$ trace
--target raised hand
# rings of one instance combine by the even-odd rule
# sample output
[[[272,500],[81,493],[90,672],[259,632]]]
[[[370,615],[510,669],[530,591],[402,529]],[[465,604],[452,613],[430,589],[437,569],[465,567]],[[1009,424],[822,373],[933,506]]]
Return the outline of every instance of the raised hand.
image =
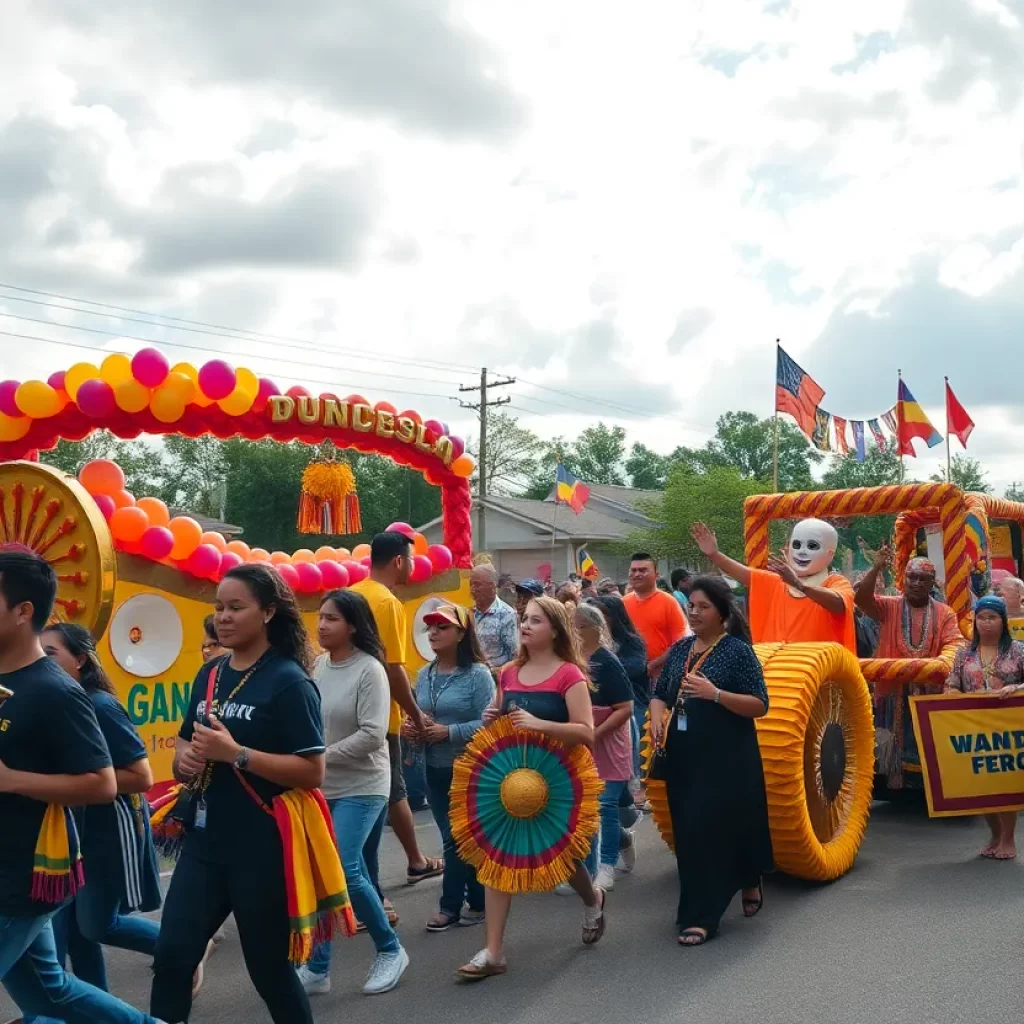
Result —
[[[891,562],[893,555],[893,550],[890,543],[884,542],[876,552],[874,558],[874,568],[880,571],[885,569]]]
[[[695,522],[691,528],[691,535],[703,555],[709,558],[713,557],[719,550],[716,535],[712,529],[702,522]]]

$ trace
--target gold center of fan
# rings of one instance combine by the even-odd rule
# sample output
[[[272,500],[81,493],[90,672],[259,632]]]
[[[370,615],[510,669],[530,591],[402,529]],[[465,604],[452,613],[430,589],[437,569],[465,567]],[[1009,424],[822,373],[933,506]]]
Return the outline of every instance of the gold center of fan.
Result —
[[[501,783],[500,796],[503,805],[509,814],[516,818],[525,819],[533,818],[542,812],[547,805],[549,794],[548,783],[540,773],[531,768],[518,768],[509,773]]]

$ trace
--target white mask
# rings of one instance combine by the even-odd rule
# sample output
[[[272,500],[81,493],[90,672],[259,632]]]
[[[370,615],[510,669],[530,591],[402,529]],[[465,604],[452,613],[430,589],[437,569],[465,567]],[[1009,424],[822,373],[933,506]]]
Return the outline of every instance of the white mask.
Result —
[[[829,523],[816,519],[804,519],[794,526],[786,551],[787,559],[798,577],[809,582],[814,578],[822,580],[827,576],[838,544],[838,533]]]

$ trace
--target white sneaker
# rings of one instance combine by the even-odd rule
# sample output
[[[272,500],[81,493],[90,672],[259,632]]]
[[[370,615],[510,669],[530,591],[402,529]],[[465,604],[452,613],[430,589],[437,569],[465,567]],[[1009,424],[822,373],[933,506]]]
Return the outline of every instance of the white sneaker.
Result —
[[[599,888],[609,891],[614,889],[615,881],[613,868],[605,864],[600,864],[594,880],[594,885]]]
[[[395,952],[377,953],[363,989],[363,993],[368,995],[385,993],[395,988],[410,963],[409,956],[402,946]]]
[[[568,883],[562,883],[557,885],[553,891],[559,896],[568,897],[572,896],[576,893]]]
[[[329,994],[331,987],[330,975],[315,973],[306,964],[298,967],[296,972],[307,995]]]
[[[621,850],[618,862],[616,868],[623,873],[631,873],[635,867],[636,861],[636,844],[634,832],[629,831],[630,844]]]

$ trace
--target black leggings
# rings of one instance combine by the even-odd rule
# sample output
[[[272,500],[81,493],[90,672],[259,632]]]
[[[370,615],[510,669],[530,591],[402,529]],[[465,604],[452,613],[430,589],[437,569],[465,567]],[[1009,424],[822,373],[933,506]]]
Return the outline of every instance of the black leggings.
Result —
[[[163,909],[161,928],[154,955],[151,1015],[172,1024],[186,1022],[191,1011],[192,974],[203,958],[208,942],[233,911],[250,980],[267,1006],[274,1024],[314,1024],[308,999],[289,959],[289,926],[283,864],[279,849],[274,857],[264,856],[227,865],[206,862],[186,846],[173,876]]]

